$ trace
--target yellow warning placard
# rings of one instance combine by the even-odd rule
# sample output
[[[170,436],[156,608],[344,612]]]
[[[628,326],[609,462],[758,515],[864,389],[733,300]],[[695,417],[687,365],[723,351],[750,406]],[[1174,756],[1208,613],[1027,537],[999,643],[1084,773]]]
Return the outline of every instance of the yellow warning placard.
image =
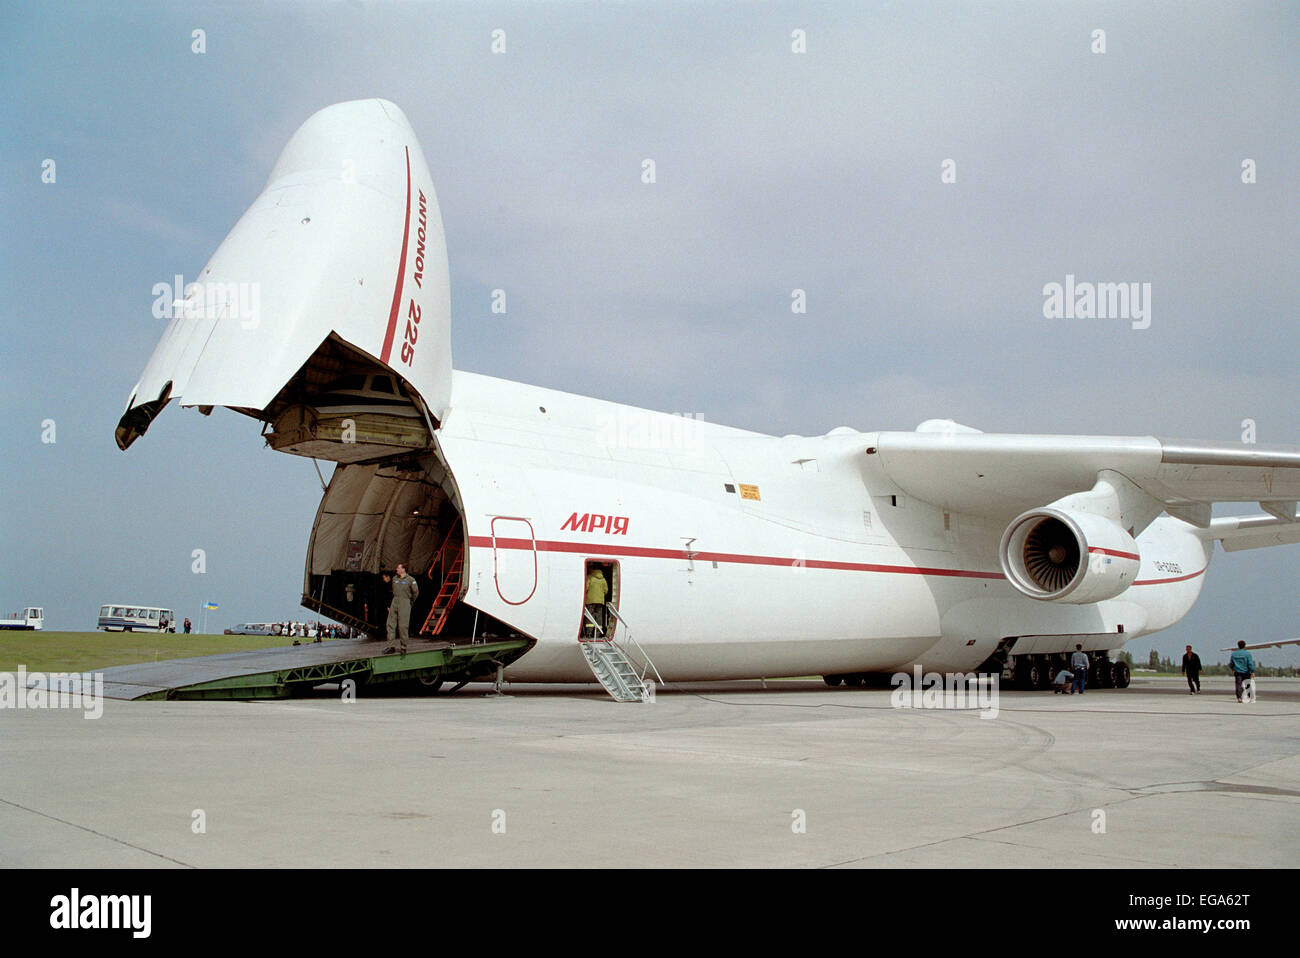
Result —
[[[761,499],[758,486],[747,484],[737,484],[742,498],[743,499],[759,501]]]

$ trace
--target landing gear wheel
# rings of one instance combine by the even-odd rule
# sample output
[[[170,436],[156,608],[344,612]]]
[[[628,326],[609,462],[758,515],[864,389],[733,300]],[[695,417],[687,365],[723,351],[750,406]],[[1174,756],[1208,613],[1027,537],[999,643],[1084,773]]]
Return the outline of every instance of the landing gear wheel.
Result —
[[[1097,686],[1100,688],[1112,688],[1115,686],[1114,679],[1114,665],[1107,660],[1102,660],[1099,664],[1097,670]]]
[[[1014,670],[1014,676],[1013,680],[1015,687],[1021,690],[1031,690],[1035,687],[1034,680],[1030,663],[1022,660],[1017,663]]]
[[[1121,689],[1129,687],[1130,681],[1130,671],[1127,662],[1119,661],[1114,664],[1114,686]]]
[[[827,675],[822,677],[824,682],[828,687],[833,688],[839,686],[844,680],[844,676],[840,675]]]
[[[859,675],[851,675],[844,678],[844,684],[848,687],[861,687],[864,683],[864,678]]]

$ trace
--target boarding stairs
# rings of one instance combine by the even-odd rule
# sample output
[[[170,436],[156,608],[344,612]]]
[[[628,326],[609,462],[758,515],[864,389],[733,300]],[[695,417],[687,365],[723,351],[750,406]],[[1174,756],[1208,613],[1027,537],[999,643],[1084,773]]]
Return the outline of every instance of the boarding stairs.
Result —
[[[584,617],[591,627],[594,635],[578,640],[584,655],[595,677],[617,702],[643,702],[651,700],[652,693],[646,685],[646,672],[652,670],[661,685],[664,681],[645,652],[631,635],[631,631],[626,622],[612,605],[606,604],[606,615],[624,625],[624,641],[634,647],[643,661],[639,671],[628,651],[619,644],[597,623],[590,610],[584,607]]]
[[[435,568],[441,568],[445,570],[441,585],[420,632],[423,635],[439,635],[449,619],[449,614],[459,598],[463,569],[463,542],[458,534],[459,516],[454,523],[430,566],[429,573],[431,578]]]

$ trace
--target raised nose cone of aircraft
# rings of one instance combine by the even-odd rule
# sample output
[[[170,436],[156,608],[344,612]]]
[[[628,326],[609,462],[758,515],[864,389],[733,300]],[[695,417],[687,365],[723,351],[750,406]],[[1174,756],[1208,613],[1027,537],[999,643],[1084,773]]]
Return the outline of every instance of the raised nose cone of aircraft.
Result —
[[[262,191],[193,281],[162,298],[162,317],[171,320],[134,389],[114,434],[120,448],[127,448],[172,399],[205,411],[220,405],[271,423],[284,420],[291,405],[304,410],[295,421],[300,428],[274,447],[320,455],[336,443],[326,434],[303,429],[320,421],[311,410],[313,396],[346,376],[383,377],[429,421],[437,422],[449,404],[451,375],[450,302],[446,247],[437,200],[420,146],[404,113],[389,101],[374,99],[337,104],[317,112],[300,127],[283,150]],[[400,430],[377,430],[375,444],[423,442]]]

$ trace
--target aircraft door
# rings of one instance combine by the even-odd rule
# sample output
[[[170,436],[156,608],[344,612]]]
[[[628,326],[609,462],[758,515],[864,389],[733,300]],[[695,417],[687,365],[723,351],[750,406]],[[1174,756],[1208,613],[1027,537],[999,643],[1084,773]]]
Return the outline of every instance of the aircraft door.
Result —
[[[529,601],[537,591],[538,565],[535,532],[529,519],[521,517],[496,516],[491,519],[491,527],[494,561],[494,577],[498,596],[509,605],[522,605]]]
[[[618,610],[621,580],[620,565],[617,560],[605,560],[587,559],[584,564],[584,579],[583,588],[584,608],[579,635],[583,640],[601,637],[613,638],[617,629],[617,619],[614,613]]]

